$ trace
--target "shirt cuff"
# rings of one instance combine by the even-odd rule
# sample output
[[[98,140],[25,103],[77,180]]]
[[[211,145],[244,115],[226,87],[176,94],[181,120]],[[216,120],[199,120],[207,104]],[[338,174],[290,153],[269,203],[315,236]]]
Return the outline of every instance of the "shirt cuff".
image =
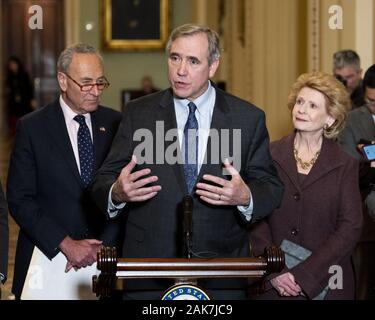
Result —
[[[108,203],[107,212],[110,218],[115,218],[119,213],[119,211],[125,207],[126,203],[123,203],[116,205],[112,202],[112,190],[114,186],[114,184],[113,184],[110,189],[108,197]]]
[[[251,218],[252,218],[253,210],[253,199],[251,195],[251,197],[250,203],[247,207],[243,206],[237,206],[237,208],[240,212],[240,213],[244,215],[247,221],[250,222]]]

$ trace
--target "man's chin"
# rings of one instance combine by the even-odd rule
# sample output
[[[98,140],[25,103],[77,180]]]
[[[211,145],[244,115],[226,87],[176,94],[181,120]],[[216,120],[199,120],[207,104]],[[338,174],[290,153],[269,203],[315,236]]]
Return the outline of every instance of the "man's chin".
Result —
[[[176,98],[181,99],[187,99],[189,96],[190,95],[186,92],[179,90],[173,89],[173,93]]]
[[[99,103],[86,103],[82,106],[83,108],[86,112],[93,112],[97,110],[98,108]]]

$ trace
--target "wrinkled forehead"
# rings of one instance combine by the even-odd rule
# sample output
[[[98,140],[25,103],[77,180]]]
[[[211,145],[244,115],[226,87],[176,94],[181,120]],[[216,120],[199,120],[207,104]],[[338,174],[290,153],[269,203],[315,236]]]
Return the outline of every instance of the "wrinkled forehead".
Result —
[[[81,78],[89,78],[96,79],[99,77],[103,76],[104,72],[103,64],[101,59],[95,54],[88,54],[74,54],[70,65],[68,69],[68,72],[73,75],[73,74]]]
[[[315,104],[325,106],[328,102],[328,98],[325,94],[318,90],[307,86],[304,86],[299,92],[297,96],[297,98],[302,98],[306,101],[311,102]]]
[[[191,35],[181,36],[177,38],[171,43],[170,54],[178,54],[182,56],[196,57],[201,59],[208,58],[209,54],[209,50],[208,41],[207,35],[203,33],[198,33]]]

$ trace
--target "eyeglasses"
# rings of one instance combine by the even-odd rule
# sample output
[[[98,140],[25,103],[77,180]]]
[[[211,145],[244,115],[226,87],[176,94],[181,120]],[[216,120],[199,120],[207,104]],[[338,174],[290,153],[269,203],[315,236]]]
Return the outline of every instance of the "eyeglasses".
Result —
[[[91,91],[94,86],[97,86],[98,90],[102,91],[103,90],[109,87],[110,83],[108,81],[105,77],[99,82],[88,84],[83,84],[83,85],[79,83],[70,76],[69,74],[65,73],[66,76],[79,86],[81,91],[83,92],[87,92]]]
[[[367,98],[364,98],[365,104],[368,106],[375,106],[375,100],[371,100]]]

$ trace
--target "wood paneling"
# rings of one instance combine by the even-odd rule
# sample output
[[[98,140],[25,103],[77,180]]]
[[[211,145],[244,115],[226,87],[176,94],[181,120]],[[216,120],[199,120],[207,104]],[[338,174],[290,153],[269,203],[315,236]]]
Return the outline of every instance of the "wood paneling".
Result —
[[[44,105],[58,95],[59,90],[56,79],[56,62],[58,57],[64,46],[64,12],[63,1],[59,0],[2,0],[1,4],[2,18],[3,60],[5,61],[11,55],[16,55],[23,61],[27,70],[34,81],[38,105]],[[38,5],[42,8],[43,22],[43,29],[33,29],[29,28],[29,19],[34,15],[29,13],[29,8],[33,5]]]

